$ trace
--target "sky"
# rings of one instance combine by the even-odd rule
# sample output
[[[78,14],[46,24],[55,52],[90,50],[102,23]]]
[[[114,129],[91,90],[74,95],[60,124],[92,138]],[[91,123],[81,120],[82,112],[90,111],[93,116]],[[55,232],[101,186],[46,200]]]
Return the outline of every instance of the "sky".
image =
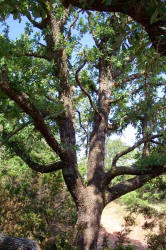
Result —
[[[26,20],[27,19],[23,18],[21,23],[18,22],[20,21],[15,20],[14,21],[12,17],[9,17],[7,23],[9,26],[9,35],[10,39],[15,40],[17,38],[19,38],[20,34],[23,33],[24,33],[24,29],[26,21]],[[0,32],[2,29],[1,27]]]
[[[12,17],[9,17],[7,23],[9,26],[9,35],[10,39],[14,40],[20,37],[20,34],[25,32],[24,31],[25,24],[27,21],[27,19],[26,18],[22,18],[22,20],[20,24],[19,21],[15,20],[14,21]],[[136,129],[135,129],[130,125],[128,125],[128,126],[124,131],[122,135],[120,136],[113,134],[115,135],[110,136],[110,140],[114,140],[120,138],[122,141],[123,142],[128,145],[131,146],[135,143],[136,137]],[[84,47],[86,45],[90,47],[92,46],[94,42],[92,40],[88,34],[87,34],[80,40]],[[2,26],[0,29],[0,32],[2,32]]]
[[[120,138],[122,142],[124,142],[126,145],[131,146],[135,143],[136,139],[136,132],[137,132],[135,128],[131,125],[128,125],[127,127],[122,134],[122,136],[114,135],[110,136],[110,140],[120,139],[118,138]]]

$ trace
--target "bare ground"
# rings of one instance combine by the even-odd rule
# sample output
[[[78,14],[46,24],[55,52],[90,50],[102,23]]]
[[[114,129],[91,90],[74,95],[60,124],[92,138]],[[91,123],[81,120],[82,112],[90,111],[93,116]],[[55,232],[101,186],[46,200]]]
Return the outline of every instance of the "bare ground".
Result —
[[[146,236],[149,233],[157,233],[158,231],[158,224],[154,225],[148,229],[146,226],[149,223],[154,223],[154,220],[145,218],[142,214],[132,214],[132,215],[128,212],[126,207],[116,202],[112,202],[105,208],[102,215],[101,222],[102,228],[100,232],[98,247],[98,250],[102,250],[103,249],[103,245],[104,237],[107,241],[107,244],[109,248],[109,249],[113,249],[116,245],[116,242],[119,241],[126,245],[130,244],[135,246],[137,250],[143,250],[148,249],[147,243]]]

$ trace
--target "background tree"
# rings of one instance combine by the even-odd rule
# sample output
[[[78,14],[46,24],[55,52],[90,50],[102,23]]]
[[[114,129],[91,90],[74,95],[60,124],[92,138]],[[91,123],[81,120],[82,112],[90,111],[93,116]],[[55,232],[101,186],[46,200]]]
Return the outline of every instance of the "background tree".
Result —
[[[124,143],[119,139],[111,140],[108,138],[107,138],[106,142],[106,146],[105,163],[105,167],[108,168],[112,163],[113,158],[115,157],[118,152],[123,151],[129,147],[129,146]],[[125,155],[119,159],[118,165],[120,166],[127,165],[125,166],[129,165],[130,166],[135,157],[135,152],[133,151],[126,155]]]
[[[1,100],[1,134],[2,144],[23,160],[29,167],[38,172],[47,173],[62,170],[64,180],[77,208],[77,221],[75,226],[74,243],[79,249],[96,249],[101,214],[106,204],[125,194],[142,186],[148,181],[165,172],[165,161],[159,158],[155,163],[149,158],[145,165],[140,159],[134,166],[118,166],[119,159],[141,145],[147,142],[158,142],[158,138],[163,137],[164,132],[162,126],[156,131],[142,137],[132,146],[116,154],[109,169],[105,170],[105,143],[107,135],[115,131],[120,133],[129,124],[137,124],[136,112],[144,112],[140,104],[141,94],[146,74],[151,74],[152,69],[149,65],[159,65],[156,69],[156,79],[160,79],[163,68],[162,58],[153,58],[152,62],[149,59],[153,52],[149,45],[150,43],[146,34],[133,20],[121,14],[113,13],[114,14],[86,12],[84,20],[79,20],[78,25],[81,36],[88,29],[94,40],[94,46],[80,50],[78,38],[72,32],[72,28],[76,25],[80,12],[70,7],[64,8],[60,1],[37,1],[33,2],[27,1],[8,2],[2,1],[1,20],[5,21],[11,13],[15,19],[21,19],[23,15],[30,21],[26,26],[26,33],[15,41],[10,40],[7,31],[1,37],[1,42],[4,49],[1,53],[1,74],[0,78]],[[76,133],[80,125],[82,131],[87,138],[86,147],[89,146],[88,151],[87,173],[82,177],[77,158],[77,150]],[[134,177],[113,185],[111,181],[116,177],[121,175],[134,175]],[[81,113],[88,118],[82,122]],[[81,101],[86,102],[86,106],[81,107]],[[84,125],[88,123],[88,132]],[[45,157],[44,150],[50,157]],[[140,40],[137,34],[142,34]],[[75,119],[77,113],[78,125]],[[139,46],[144,52],[140,53]],[[38,28],[37,34],[34,28]]]

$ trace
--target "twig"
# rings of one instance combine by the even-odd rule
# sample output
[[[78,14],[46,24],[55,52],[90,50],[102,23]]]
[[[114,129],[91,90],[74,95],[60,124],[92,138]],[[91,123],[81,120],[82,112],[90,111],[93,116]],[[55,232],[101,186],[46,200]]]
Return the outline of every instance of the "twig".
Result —
[[[88,98],[91,106],[98,116],[99,115],[102,119],[102,116],[94,105],[90,95],[86,89],[82,86],[80,81],[79,78],[79,73],[83,68],[87,62],[87,60],[85,60],[83,64],[78,68],[75,74],[75,79],[81,89]]]
[[[68,31],[67,36],[66,34],[65,40],[67,40],[71,35],[71,30],[74,25],[77,21],[79,17],[79,13],[82,12],[82,9],[81,9],[77,11],[77,15],[78,14],[70,25]]]
[[[158,134],[160,135],[147,136],[143,138],[133,145],[134,146],[129,147],[125,150],[117,154],[116,155],[113,159],[112,163],[112,167],[116,167],[116,164],[119,159],[120,158],[125,155],[132,151],[139,146],[144,143],[152,140],[153,139],[157,138],[162,137],[162,134]]]
[[[19,132],[23,129],[28,125],[31,123],[29,122],[25,124],[24,124],[16,129],[16,130],[12,132],[7,135],[6,135],[5,139],[2,140],[2,142],[0,142],[0,148],[13,136]]]
[[[86,12],[88,16],[88,20],[90,28],[91,33],[93,37],[95,43],[98,48],[100,47],[100,44],[97,39],[96,39],[94,30],[92,25],[91,18],[91,13],[88,11],[86,11]]]
[[[75,111],[78,113],[78,114],[80,126],[84,131],[86,135],[88,134],[86,130],[82,124],[80,111],[78,110]]]

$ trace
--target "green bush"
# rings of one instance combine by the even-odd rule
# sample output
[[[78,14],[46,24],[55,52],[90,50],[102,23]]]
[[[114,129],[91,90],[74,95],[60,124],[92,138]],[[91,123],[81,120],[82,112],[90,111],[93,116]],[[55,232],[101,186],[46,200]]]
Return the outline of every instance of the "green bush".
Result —
[[[130,208],[136,208],[141,206],[145,206],[148,205],[148,202],[143,200],[139,198],[139,194],[138,191],[135,191],[128,193],[120,198],[119,201]]]
[[[12,171],[16,168],[11,168],[13,162],[5,168],[5,172],[3,167],[0,173],[0,228],[4,235],[12,235],[18,237],[26,237],[34,239],[45,249],[45,243],[49,248],[49,239],[54,237],[57,249],[65,249],[68,244],[68,239],[71,239],[71,234],[73,225],[76,219],[76,212],[75,207],[70,197],[62,180],[62,176],[61,172],[49,174],[39,174],[32,171],[24,165],[21,162],[22,166],[18,166],[19,162],[18,161],[14,161],[19,169],[19,171]]]

